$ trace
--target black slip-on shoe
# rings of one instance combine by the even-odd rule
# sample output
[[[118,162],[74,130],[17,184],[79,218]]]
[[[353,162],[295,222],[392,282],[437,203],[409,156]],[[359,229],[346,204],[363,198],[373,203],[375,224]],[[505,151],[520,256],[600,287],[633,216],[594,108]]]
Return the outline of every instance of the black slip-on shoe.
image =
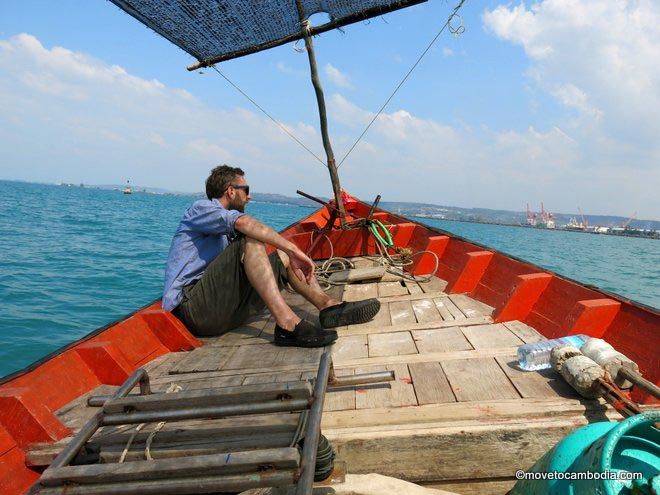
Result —
[[[350,302],[344,302],[338,305],[332,306],[321,311],[319,315],[321,326],[325,328],[331,328],[341,326],[365,323],[373,319],[380,309],[380,302],[374,298],[365,300]]]
[[[275,326],[274,337],[274,344],[280,346],[311,347],[322,347],[333,343],[338,337],[336,332],[332,330],[324,330],[305,320],[301,320],[292,332],[283,329],[277,325]]]

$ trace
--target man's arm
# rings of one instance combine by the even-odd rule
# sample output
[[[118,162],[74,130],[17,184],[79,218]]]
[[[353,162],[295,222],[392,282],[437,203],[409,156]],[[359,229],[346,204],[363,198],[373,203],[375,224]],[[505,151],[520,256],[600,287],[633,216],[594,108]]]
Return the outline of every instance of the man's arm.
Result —
[[[280,235],[271,228],[248,215],[243,215],[234,222],[234,229],[249,237],[274,247],[283,251],[289,256],[290,262],[290,266],[297,278],[302,281],[304,278],[310,284],[314,273],[315,266],[311,259],[304,254],[297,246]]]

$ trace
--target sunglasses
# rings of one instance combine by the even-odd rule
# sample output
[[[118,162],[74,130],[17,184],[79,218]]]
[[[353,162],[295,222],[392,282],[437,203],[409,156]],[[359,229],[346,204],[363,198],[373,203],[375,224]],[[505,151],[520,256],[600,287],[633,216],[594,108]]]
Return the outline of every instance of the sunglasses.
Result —
[[[229,185],[235,189],[240,189],[244,191],[247,197],[250,193],[250,186],[248,185],[237,185],[231,184]]]

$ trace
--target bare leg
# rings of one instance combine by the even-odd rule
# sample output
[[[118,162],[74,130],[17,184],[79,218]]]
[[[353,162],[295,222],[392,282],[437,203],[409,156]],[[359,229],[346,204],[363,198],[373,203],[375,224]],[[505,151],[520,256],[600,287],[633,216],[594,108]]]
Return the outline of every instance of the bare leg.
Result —
[[[243,262],[246,274],[251,284],[257,292],[264,302],[281,328],[292,331],[301,320],[291,309],[284,300],[275,279],[273,271],[264,244],[249,237],[245,239],[244,256]]]
[[[309,285],[305,280],[300,281],[292,271],[289,265],[289,259],[285,252],[278,250],[278,254],[287,270],[288,274],[289,282],[293,289],[311,303],[318,309],[321,310],[334,305],[340,304],[342,302],[328,296],[321,288],[318,283],[316,277],[312,277],[312,281]]]

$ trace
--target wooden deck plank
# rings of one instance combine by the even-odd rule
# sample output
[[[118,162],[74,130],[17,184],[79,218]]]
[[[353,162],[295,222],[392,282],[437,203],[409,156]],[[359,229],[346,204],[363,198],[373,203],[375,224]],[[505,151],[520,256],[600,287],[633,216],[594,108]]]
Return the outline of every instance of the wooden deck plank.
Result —
[[[277,355],[273,363],[275,368],[285,365],[294,364],[298,364],[304,367],[310,365],[314,365],[318,363],[323,352],[323,348],[312,348],[286,347],[279,347],[271,346],[271,348],[277,349]]]
[[[257,375],[249,375],[243,378],[242,385],[262,384],[267,383],[275,383],[275,376],[272,374],[259,374]]]
[[[433,362],[427,363],[414,363],[409,365],[409,369],[419,405],[428,404],[433,404],[449,402],[456,402],[456,399],[443,370],[439,363]]]
[[[212,371],[220,369],[230,360],[238,348],[236,347],[210,346],[203,346],[191,351],[187,357],[183,359],[175,366],[170,370],[170,374],[176,374],[203,371]]]
[[[549,416],[554,418],[579,416],[592,421],[607,420],[608,414],[615,418],[618,414],[601,399],[589,400],[578,398],[573,399],[557,397],[542,399],[517,398],[513,399],[483,400],[472,402],[454,402],[422,405],[413,408],[389,407],[381,406],[370,409],[363,409],[352,411],[337,411],[325,413],[322,419],[323,429],[334,434],[361,432],[370,432],[391,431],[402,425],[409,429],[418,428],[422,430],[427,428],[457,425],[462,422],[475,421],[485,426],[503,422],[508,419],[523,421],[533,418],[537,419]]]
[[[394,297],[378,297],[379,301],[384,302],[391,302],[395,301],[397,302],[408,301],[412,301],[420,299],[433,299],[439,297],[446,297],[446,294],[439,292],[431,292],[427,293],[421,292],[420,293],[406,294]]]
[[[425,282],[419,282],[420,287],[425,293],[436,292],[444,292],[448,283],[446,281],[439,278],[435,276],[432,276],[429,281]]]
[[[454,321],[455,319],[454,315],[450,312],[445,302],[449,298],[445,297],[440,297],[436,298],[432,298],[434,303],[443,320],[448,321]]]
[[[488,325],[483,325],[467,327],[461,327],[462,332],[472,345],[476,349],[511,346],[519,346],[524,343],[503,324],[490,324]]]
[[[369,357],[390,356],[409,354],[417,354],[418,352],[410,332],[397,332],[395,333],[369,334],[368,337]]]
[[[426,330],[420,330],[412,331],[412,335],[420,354],[425,353],[448,352],[453,351],[472,350],[473,348],[458,327],[450,327],[445,328]]]
[[[410,295],[423,294],[424,292],[420,286],[418,282],[410,280],[404,280],[404,283]]]
[[[329,411],[354,410],[356,405],[356,394],[355,387],[346,387],[342,389],[328,390],[325,397],[324,408],[324,412]],[[336,370],[336,377],[350,376],[354,374],[354,369],[344,369],[342,370]]]
[[[515,320],[502,323],[507,327],[507,328],[525,343],[530,343],[537,342],[541,340],[546,340],[546,338],[533,328],[519,321]]]
[[[166,375],[181,361],[187,357],[190,351],[183,351],[179,352],[172,352],[158,357],[144,366],[150,377],[156,377]]]
[[[394,301],[390,303],[389,302],[392,325],[395,325],[407,323],[415,323],[417,322],[413,308],[410,301]]]
[[[258,337],[261,333],[263,329],[269,322],[272,318],[269,312],[265,312],[255,316],[243,325],[232,330],[220,336],[200,338],[205,346],[225,346],[238,345]]]
[[[396,380],[382,384],[366,385],[356,390],[356,409],[368,409],[378,407],[396,407],[417,405],[417,401],[407,365],[403,364],[393,364],[395,365],[377,366],[373,366],[355,369],[355,374],[368,373],[378,371],[390,370],[395,372]]]
[[[553,370],[549,369],[536,371],[523,371],[519,369],[517,360],[514,354],[509,356],[500,356],[495,358],[498,363],[523,398],[553,398],[559,396],[569,398],[579,398],[579,396],[565,381],[560,375]]]
[[[364,283],[360,284],[354,284],[346,285],[344,289],[343,296],[343,301],[356,301],[376,297],[378,297],[378,283]]]
[[[339,339],[333,344],[332,351],[333,362],[338,363],[351,359],[366,358],[368,357],[368,344],[367,335],[362,335],[346,336]]]
[[[482,358],[451,360],[445,360],[440,362],[458,402],[479,401],[493,399],[512,399],[520,397],[518,393],[497,363],[491,356]]]
[[[421,299],[410,302],[411,304],[418,322],[421,323],[427,323],[431,322],[442,321],[442,318],[432,299]]]
[[[343,327],[338,327],[337,331],[340,337],[351,335],[369,334],[374,332],[374,326],[378,326],[378,333],[419,330],[460,326],[464,326],[488,324],[492,324],[492,318],[488,317],[478,317],[469,319],[445,321],[436,321],[425,323],[407,323],[389,326],[380,324],[378,325],[370,324],[354,325]]]
[[[448,297],[461,311],[467,318],[481,316],[492,315],[494,308],[472,298],[464,294],[453,294]]]
[[[403,295],[409,294],[407,288],[399,282],[397,281],[395,282],[378,282],[378,297],[389,297]]]
[[[258,365],[260,368],[273,367],[277,358],[278,352],[278,348],[270,344],[262,344],[260,345],[251,345],[238,347],[235,352],[222,368],[224,370],[236,370],[253,368]]]
[[[206,378],[204,379],[192,379],[199,373],[193,373],[189,374],[179,374],[169,375],[168,378],[160,381],[155,380],[151,380],[152,390],[158,393],[163,393],[172,387],[178,386],[185,390],[191,390],[209,388],[225,387],[232,386],[241,385],[244,377],[239,375]]]
[[[447,297],[443,299],[444,304],[449,311],[456,320],[465,319],[466,317],[463,313],[455,304],[449,297]]]

